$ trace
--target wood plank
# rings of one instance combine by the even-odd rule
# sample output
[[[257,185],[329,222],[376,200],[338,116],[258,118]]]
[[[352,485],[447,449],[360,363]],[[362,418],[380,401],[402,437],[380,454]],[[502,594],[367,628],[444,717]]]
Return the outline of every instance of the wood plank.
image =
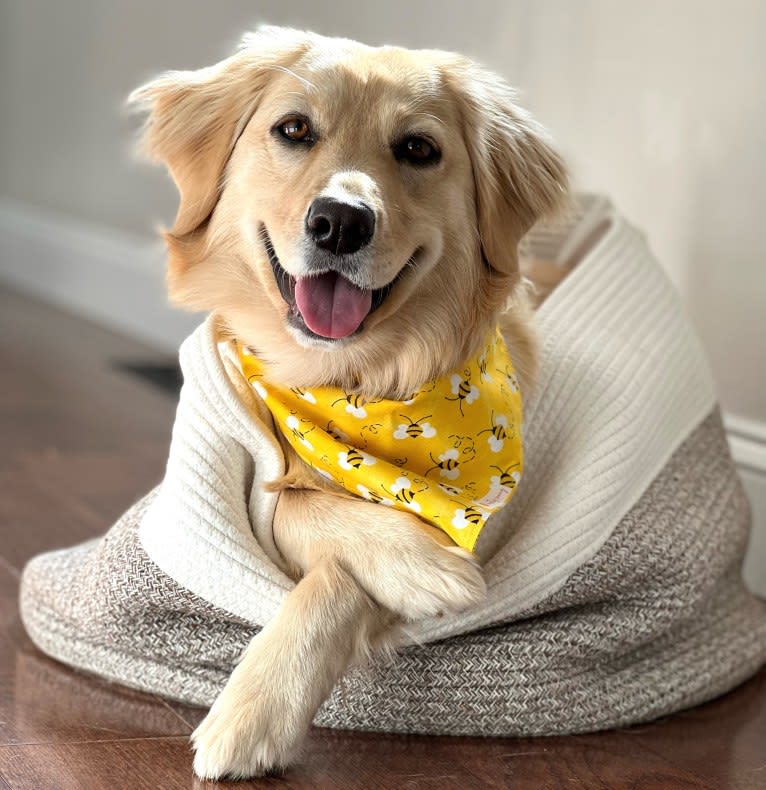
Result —
[[[315,730],[305,748],[302,761],[288,772],[289,787],[307,788],[319,786],[400,788],[405,787],[503,788],[508,787],[543,790],[567,787],[576,790],[592,790],[596,788],[645,787],[713,788],[699,778],[662,760],[655,759],[649,769],[644,752],[636,749],[626,750],[626,745],[617,734],[545,739],[497,739],[397,736],[381,734],[343,733]]]
[[[126,451],[98,452],[72,451],[67,449],[19,451],[13,460],[0,463],[0,554],[18,570],[32,556],[40,552],[75,544],[103,533],[129,505],[161,481],[167,450],[167,445],[158,443],[152,452],[138,452],[126,442]]]
[[[3,452],[0,456],[0,554],[18,569],[35,553],[76,543],[104,532],[126,507],[159,482],[163,474],[176,400],[114,367],[115,359],[159,359],[157,353],[124,338],[0,288],[0,433],[3,437]]]
[[[151,695],[141,694],[69,669],[41,654],[30,642],[19,619],[17,608],[18,578],[5,564],[0,563],[0,744],[22,744],[70,741],[107,740],[167,735],[188,735],[192,729],[160,699]]]
[[[669,756],[649,752],[642,743],[641,730],[634,734],[632,730],[553,738],[488,738],[430,737],[337,731],[313,728],[303,749],[300,761],[289,770],[284,778],[287,787],[308,788],[326,785],[334,787],[472,787],[589,788],[637,787],[722,788],[728,785],[708,781],[705,771],[675,764]],[[205,709],[170,704],[194,727],[205,716]]]
[[[595,790],[628,787],[644,790],[666,788],[714,788],[711,784],[662,763],[648,766],[641,755],[625,755],[616,750],[581,746],[578,739],[570,739],[562,755],[562,742],[513,750],[501,740],[483,741],[421,738],[364,736],[349,738],[332,734],[311,739],[302,762],[283,776],[238,783],[202,783],[192,777],[189,742],[178,738],[149,739],[86,743],[45,744],[0,747],[0,772],[11,786],[64,790],[86,787],[90,790],[112,790],[118,777],[120,787],[160,787],[166,790],[190,787],[244,788],[279,787],[288,790],[312,790],[316,788],[399,790],[403,788],[457,788],[464,790],[513,787],[522,790]],[[471,750],[471,761],[465,761],[465,746]]]
[[[715,788],[766,789],[766,667],[753,678],[733,691],[713,701],[655,722],[624,730],[625,737],[645,750],[648,761],[660,757],[694,775],[705,777]]]
[[[187,790],[192,786],[205,787],[202,783],[198,784],[193,780],[188,753],[188,744],[183,738],[92,743],[44,744],[18,747],[0,746],[0,772],[13,790],[114,790],[118,788],[160,788],[164,790]]]

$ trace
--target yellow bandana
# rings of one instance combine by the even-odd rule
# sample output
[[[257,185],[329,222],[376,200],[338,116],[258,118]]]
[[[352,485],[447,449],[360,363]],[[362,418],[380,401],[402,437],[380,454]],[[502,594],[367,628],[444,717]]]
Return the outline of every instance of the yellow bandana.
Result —
[[[268,381],[264,364],[245,348],[240,348],[240,360],[245,376],[270,410],[275,423],[298,454],[307,464],[351,493],[374,502],[412,512],[446,532],[455,543],[471,551],[488,516],[508,502],[523,472],[522,402],[514,370],[499,329],[489,335],[480,354],[466,362],[463,368],[427,384],[406,401],[368,400],[334,387],[286,388]]]

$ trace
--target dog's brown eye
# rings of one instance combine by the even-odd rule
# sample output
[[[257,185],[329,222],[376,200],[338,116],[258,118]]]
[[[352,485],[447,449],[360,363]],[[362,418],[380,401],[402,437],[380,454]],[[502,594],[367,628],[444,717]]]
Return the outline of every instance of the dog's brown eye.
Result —
[[[282,137],[288,140],[296,142],[313,142],[311,128],[306,120],[300,117],[295,117],[282,121],[277,125],[276,130]]]
[[[413,136],[404,139],[394,147],[394,153],[397,159],[405,160],[414,165],[432,164],[438,162],[441,156],[439,151],[436,146],[424,137],[417,136]]]

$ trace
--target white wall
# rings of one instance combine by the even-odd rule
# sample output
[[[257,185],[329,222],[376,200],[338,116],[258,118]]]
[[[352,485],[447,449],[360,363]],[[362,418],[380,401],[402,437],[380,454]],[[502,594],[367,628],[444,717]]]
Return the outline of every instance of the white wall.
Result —
[[[712,359],[725,409],[758,420],[766,420],[766,238],[763,227],[766,200],[766,2],[659,2],[644,0],[640,2],[547,3],[529,28],[528,51],[533,53],[519,73],[534,105],[568,150],[581,184],[612,192],[625,212],[647,230],[652,244],[680,290]]]
[[[159,220],[172,218],[175,193],[163,175],[131,161],[130,134],[136,123],[126,118],[119,103],[132,88],[159,70],[207,65],[227,53],[242,32],[260,21],[294,24],[380,43],[453,48],[478,56],[521,88],[531,109],[550,127],[572,163],[580,187],[611,193],[627,214],[646,229],[653,246],[680,289],[711,356],[725,409],[741,416],[766,422],[766,244],[762,225],[766,210],[766,4],[757,0],[527,0],[494,0],[473,3],[421,1],[301,3],[296,0],[241,1],[133,0],[129,3],[100,0],[6,0],[0,7],[0,196],[147,236]]]

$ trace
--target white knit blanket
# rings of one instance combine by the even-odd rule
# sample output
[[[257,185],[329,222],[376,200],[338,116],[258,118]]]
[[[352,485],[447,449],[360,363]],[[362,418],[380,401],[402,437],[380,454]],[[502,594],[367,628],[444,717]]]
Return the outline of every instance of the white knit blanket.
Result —
[[[484,560],[489,594],[485,602],[460,615],[417,623],[410,631],[412,641],[432,641],[512,618],[555,593],[579,566],[593,557],[689,433],[713,408],[716,397],[704,354],[678,304],[673,288],[650,253],[645,240],[604,198],[582,198],[579,210],[565,227],[535,230],[525,242],[532,253],[563,262],[603,223],[609,227],[537,312],[543,344],[542,365],[536,392],[527,400],[525,429],[526,467],[524,478],[511,504],[488,520],[477,549]],[[207,320],[183,344],[180,353],[184,379],[164,481],[140,528],[141,542],[149,557],[170,577],[205,600],[250,623],[262,625],[273,617],[294,583],[284,574],[271,531],[276,495],[264,492],[261,484],[280,475],[284,462],[269,415],[221,354],[212,320]]]

